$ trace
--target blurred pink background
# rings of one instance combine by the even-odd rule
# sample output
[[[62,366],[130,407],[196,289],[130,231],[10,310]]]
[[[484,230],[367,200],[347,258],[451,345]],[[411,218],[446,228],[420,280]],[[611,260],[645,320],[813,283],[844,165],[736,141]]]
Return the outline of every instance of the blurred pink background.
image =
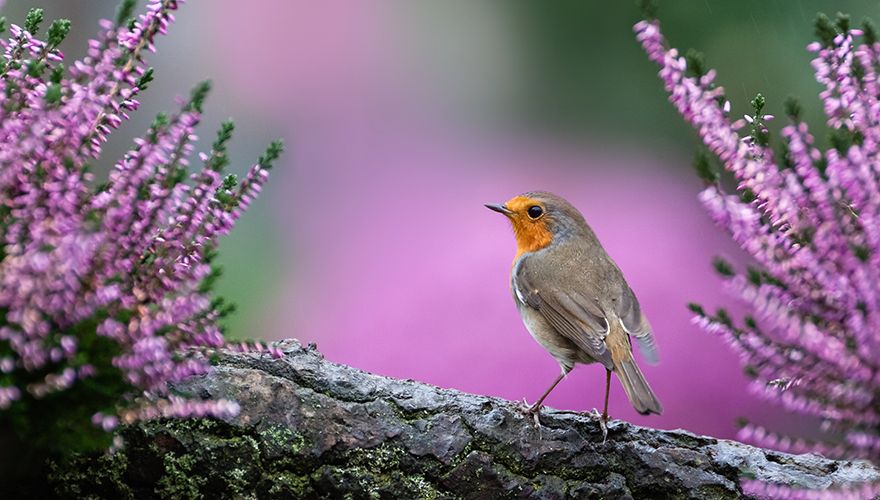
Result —
[[[666,407],[661,417],[642,417],[632,410],[618,384],[612,387],[611,415],[641,424],[733,437],[735,416],[764,414],[767,410],[745,391],[745,381],[734,355],[718,340],[691,326],[685,304],[690,300],[719,303],[719,286],[708,265],[713,255],[730,248],[727,239],[711,225],[694,196],[701,185],[688,170],[668,168],[663,162],[688,162],[687,157],[670,157],[610,144],[582,144],[574,149],[508,131],[478,130],[452,113],[425,74],[415,71],[389,22],[394,16],[388,3],[290,2],[278,0],[269,21],[243,4],[228,7],[214,22],[238,23],[237,37],[220,40],[217,53],[236,61],[237,71],[229,75],[241,100],[282,107],[290,112],[293,142],[290,170],[282,170],[269,190],[286,190],[273,209],[286,228],[282,243],[299,256],[299,263],[274,300],[270,338],[294,335],[305,341],[315,341],[328,358],[371,371],[504,398],[535,400],[558,374],[558,365],[527,335],[510,297],[508,275],[515,245],[507,220],[481,207],[484,202],[499,202],[526,190],[549,190],[567,197],[582,210],[625,273],[656,329],[662,363],[644,370]],[[601,367],[579,367],[547,400],[548,406],[587,411],[600,405],[605,383]],[[265,37],[288,40],[284,47],[256,52],[241,41]],[[481,69],[488,73],[508,68]]]
[[[517,117],[535,103],[528,89],[540,71],[527,63],[523,20],[497,2],[451,2],[262,0],[249,2],[188,2],[152,60],[158,78],[143,99],[143,111],[123,129],[107,158],[117,157],[158,111],[173,105],[172,97],[208,75],[215,81],[201,138],[206,147],[219,120],[232,115],[240,128],[232,147],[237,172],[242,172],[270,139],[281,135],[290,146],[260,199],[220,248],[227,270],[221,292],[243,307],[229,325],[231,336],[313,340],[328,359],[382,374],[511,399],[534,401],[558,373],[558,365],[528,336],[510,296],[508,275],[516,244],[506,220],[482,207],[530,190],[552,190],[580,208],[624,273],[655,328],[661,356],[659,366],[640,365],[666,408],[663,416],[641,417],[631,409],[617,381],[611,388],[611,416],[646,425],[733,438],[738,416],[807,433],[813,424],[792,418],[749,394],[736,357],[724,343],[691,325],[686,303],[695,300],[712,308],[730,304],[710,266],[713,255],[739,256],[727,237],[713,227],[695,197],[701,186],[688,166],[695,141],[665,101],[656,71],[632,40],[631,25],[638,18],[635,8],[593,4],[604,27],[614,35],[608,54],[592,46],[582,92],[594,98],[598,118],[588,128],[562,134]],[[739,68],[756,61],[727,43],[738,29],[733,23],[715,31],[705,27],[730,22],[720,2],[706,2],[706,11],[670,6],[672,20],[700,19],[700,46],[731,48],[726,65]],[[587,411],[602,404],[604,369],[578,366],[545,402],[556,408]],[[50,16],[72,16],[78,38],[66,44],[68,56],[78,57],[98,17],[112,17],[115,0],[94,1],[86,10],[58,0],[40,2]],[[762,41],[802,51],[803,44],[763,24]],[[614,88],[613,110],[600,110],[604,92]],[[615,72],[617,57],[625,57],[629,70]],[[738,86],[737,72],[721,72],[721,77]],[[695,36],[672,31],[688,41]]]

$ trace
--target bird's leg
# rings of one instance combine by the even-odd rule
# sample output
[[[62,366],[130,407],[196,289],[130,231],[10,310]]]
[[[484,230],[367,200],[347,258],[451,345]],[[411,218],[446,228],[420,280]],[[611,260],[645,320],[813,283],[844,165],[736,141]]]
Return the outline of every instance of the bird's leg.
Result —
[[[527,402],[524,397],[523,401],[527,408],[524,412],[528,415],[531,415],[534,421],[536,427],[540,429],[541,425],[539,419],[540,409],[544,400],[549,394],[561,381],[567,374],[571,370],[563,368],[560,374],[539,399],[536,403],[529,407]]]
[[[606,369],[606,387],[604,405],[603,411],[601,415],[599,415],[599,422],[603,435],[603,445],[606,443],[607,439],[608,430],[607,426],[608,416],[608,405],[610,389],[611,370]]]
[[[604,408],[602,414],[602,420],[607,423],[608,417],[608,408],[610,388],[611,376],[612,371],[606,368],[606,387],[604,403]]]
[[[545,399],[550,393],[562,380],[568,372],[568,370],[563,370],[548,389],[544,393],[535,404],[534,404],[526,411],[529,413],[534,414],[538,413],[542,405],[542,403]]]

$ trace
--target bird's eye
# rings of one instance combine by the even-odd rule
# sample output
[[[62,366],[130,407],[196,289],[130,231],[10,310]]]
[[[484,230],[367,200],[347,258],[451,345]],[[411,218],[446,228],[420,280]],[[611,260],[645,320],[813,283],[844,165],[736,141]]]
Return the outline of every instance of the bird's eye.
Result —
[[[537,219],[543,215],[544,211],[540,206],[534,205],[530,207],[529,207],[527,211],[528,216],[532,219]]]

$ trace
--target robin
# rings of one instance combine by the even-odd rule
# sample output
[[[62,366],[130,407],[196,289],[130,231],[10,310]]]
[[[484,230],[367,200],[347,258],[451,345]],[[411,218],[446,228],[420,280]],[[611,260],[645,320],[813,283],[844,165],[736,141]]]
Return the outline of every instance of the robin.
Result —
[[[502,204],[486,204],[487,208],[505,215],[511,221],[517,244],[517,252],[511,269],[511,284],[512,294],[525,326],[538,343],[554,357],[561,367],[561,373],[535,404],[526,411],[536,419],[544,399],[577,364],[601,363],[606,369],[605,401],[600,423],[606,438],[611,372],[616,373],[631,404],[641,414],[662,413],[662,406],[633,359],[630,337],[635,338],[646,360],[652,363],[657,362],[657,353],[650,325],[642,313],[635,295],[626,282],[620,269],[606,252],[580,212],[563,198],[547,192],[530,192],[513,198]]]

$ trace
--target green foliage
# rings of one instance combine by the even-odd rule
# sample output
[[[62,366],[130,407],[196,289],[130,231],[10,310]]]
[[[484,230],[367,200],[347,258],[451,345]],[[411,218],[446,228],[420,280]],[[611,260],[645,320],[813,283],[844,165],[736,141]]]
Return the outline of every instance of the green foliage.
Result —
[[[741,201],[745,203],[750,203],[756,200],[757,198],[753,191],[748,188],[743,188],[738,191]]]
[[[836,15],[835,27],[837,28],[838,33],[846,33],[850,30],[851,18],[848,14],[838,12]]]
[[[720,323],[726,326],[731,327],[733,326],[733,321],[726,309],[720,308],[716,311],[715,319]]]
[[[238,204],[238,196],[232,191],[238,184],[237,176],[230,174],[224,178],[220,187],[218,187],[215,193],[215,198],[220,204],[223,209],[228,212],[233,210]]]
[[[869,18],[865,18],[862,23],[862,27],[864,34],[864,39],[867,44],[872,45],[877,43],[877,30],[873,20]]]
[[[49,28],[47,38],[47,49],[51,50],[57,47],[66,37],[68,35],[71,28],[71,20],[63,19],[53,21]]]
[[[786,115],[793,121],[797,122],[801,120],[802,112],[802,107],[799,100],[792,96],[790,96],[785,99],[784,104],[784,110]]]
[[[821,43],[825,46],[830,46],[833,42],[834,37],[838,34],[835,25],[827,15],[823,13],[819,13],[814,21],[815,29],[815,34]]]
[[[760,116],[764,108],[766,101],[762,94],[758,93],[750,102],[750,104],[753,108],[756,115]]]
[[[45,100],[47,104],[55,104],[59,102],[62,96],[61,86],[58,84],[53,84],[48,86],[45,95]]]
[[[203,112],[203,105],[205,100],[211,89],[212,84],[208,79],[196,85],[191,92],[190,98],[184,109],[186,111],[195,111],[201,113]]]
[[[833,22],[825,13],[818,13],[814,22],[815,30],[815,34],[821,43],[826,47],[832,45],[834,37],[839,34],[848,32],[851,28],[851,19],[849,15],[838,12]],[[876,37],[876,33],[873,24],[870,20],[866,19],[863,24],[866,28],[866,32],[871,31],[871,37]]]
[[[221,189],[226,190],[231,190],[236,187],[238,183],[237,178],[234,174],[228,174],[224,179],[221,186]]]
[[[116,14],[116,24],[121,26],[125,24],[132,18],[135,6],[136,6],[136,0],[122,0],[117,7]]]
[[[713,260],[713,267],[717,273],[721,275],[721,276],[730,277],[735,275],[732,265],[726,260],[720,256],[716,256]]]
[[[699,78],[707,73],[708,69],[705,63],[705,57],[703,53],[692,48],[687,50],[685,56],[687,67],[685,74],[689,77],[695,77]]]
[[[719,170],[713,163],[713,157],[706,148],[697,148],[693,162],[693,167],[700,178],[708,184],[716,184],[719,180]]]
[[[854,255],[862,262],[867,262],[870,256],[870,251],[867,247],[860,245],[854,245],[853,248]]]
[[[704,308],[700,305],[696,303],[692,302],[687,304],[688,309],[692,312],[702,317],[706,316],[706,314]]]
[[[759,92],[750,102],[751,105],[754,111],[754,115],[752,119],[750,136],[751,136],[755,143],[762,147],[765,147],[769,145],[769,132],[764,122],[764,116],[763,112],[766,104],[766,98]]]
[[[258,163],[262,168],[269,170],[272,168],[274,163],[279,157],[284,150],[284,145],[282,140],[279,139],[271,142],[264,154],[260,156]]]
[[[657,18],[657,8],[656,3],[652,0],[637,0],[637,4],[642,14],[642,18],[648,20],[653,20]]]
[[[25,30],[32,34],[32,35],[36,35],[42,22],[44,18],[44,10],[40,8],[33,8],[27,13],[24,26]]]
[[[63,78],[64,74],[65,66],[59,63],[53,69],[50,75],[50,82],[54,84],[60,84]]]
[[[27,73],[30,77],[37,78],[41,77],[42,74],[46,67],[45,63],[41,61],[32,61],[27,64]]]
[[[791,153],[789,145],[786,140],[779,143],[777,157],[780,161],[778,166],[780,170],[789,169],[793,168],[795,166]]]
[[[149,142],[153,144],[157,143],[159,135],[169,124],[170,122],[168,115],[163,112],[159,112],[156,116],[153,121],[148,132],[147,137]]]
[[[235,312],[238,307],[233,303],[221,296],[218,296],[212,299],[211,307],[217,314],[219,318],[223,318],[228,316]]]
[[[168,175],[163,184],[163,188],[169,189],[172,187],[185,181],[187,173],[187,169],[178,162],[173,165],[169,167],[170,171]]]
[[[97,325],[108,316],[104,312],[65,329],[56,327],[47,337],[58,339],[62,335],[73,335],[80,343],[75,358],[65,364],[75,370],[89,365],[95,369],[95,375],[80,379],[68,389],[37,398],[27,393],[8,409],[0,412],[0,429],[8,429],[11,433],[4,445],[20,451],[16,454],[0,454],[0,466],[3,470],[25,475],[40,473],[47,457],[57,458],[72,452],[80,452],[106,448],[111,444],[112,435],[91,424],[91,418],[96,410],[113,414],[122,396],[132,390],[120,370],[113,366],[113,358],[121,353],[120,345],[115,340],[97,335]],[[45,376],[58,371],[58,366],[50,365],[41,370],[32,372],[19,369],[0,377],[0,384],[8,384],[14,379],[17,386],[41,382]],[[7,342],[0,342],[0,356],[12,353]],[[14,463],[4,462],[14,456]],[[6,322],[0,318],[0,327]]]
[[[211,268],[210,272],[202,281],[198,289],[199,293],[206,294],[212,290],[217,281],[223,275],[222,267],[214,263],[218,254],[214,247],[207,249],[207,250],[203,258],[206,263],[210,264]]]
[[[846,127],[837,128],[832,130],[829,136],[829,141],[834,148],[840,153],[846,155],[852,145],[863,145],[864,138],[860,132]]]
[[[141,91],[146,90],[148,86],[154,79],[154,68],[150,67],[139,77],[134,86],[138,88]]]
[[[827,178],[826,169],[827,171],[828,162],[826,158],[823,156],[816,161],[815,166],[818,171],[823,177],[823,178]]]
[[[758,269],[754,267],[749,266],[747,270],[747,278],[750,283],[756,286],[760,286],[763,282],[762,275],[763,273]]]
[[[212,153],[206,163],[206,168],[219,172],[223,170],[228,165],[229,161],[227,150],[227,144],[231,138],[235,127],[234,122],[228,119],[221,123],[217,136],[212,145]]]

